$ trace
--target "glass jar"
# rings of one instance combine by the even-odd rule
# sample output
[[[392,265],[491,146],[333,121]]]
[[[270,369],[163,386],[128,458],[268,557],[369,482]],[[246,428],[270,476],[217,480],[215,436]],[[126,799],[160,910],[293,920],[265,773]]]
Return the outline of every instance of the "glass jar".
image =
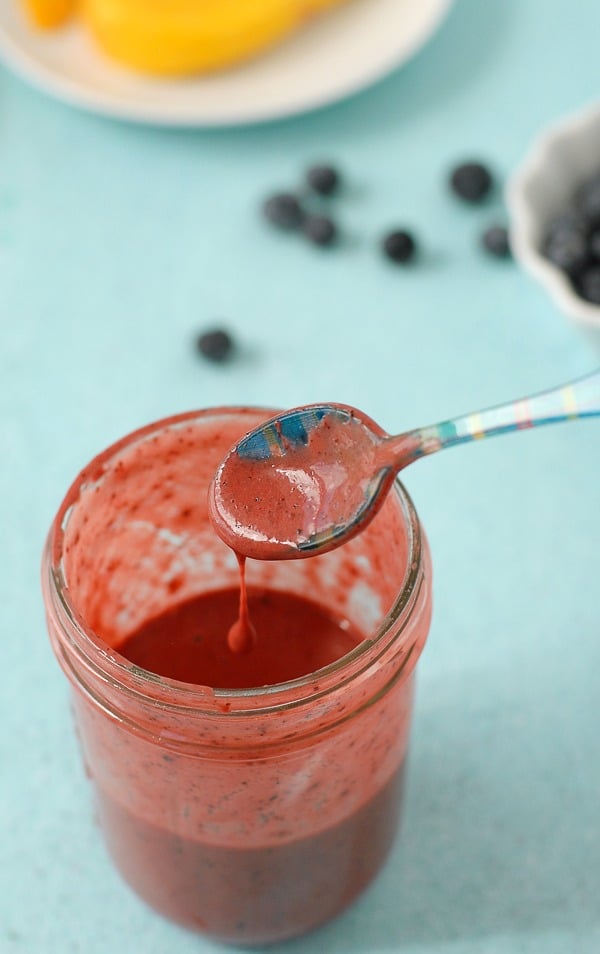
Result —
[[[339,913],[370,883],[388,855],[398,826],[412,706],[414,669],[428,633],[431,611],[431,571],[427,545],[410,499],[398,481],[377,517],[364,532],[344,546],[320,557],[274,563],[248,561],[248,585],[307,596],[352,622],[366,637],[354,650],[327,667],[290,682],[242,690],[217,689],[167,679],[135,666],[118,652],[123,641],[143,623],[186,598],[238,584],[236,557],[213,533],[207,514],[207,487],[218,464],[232,443],[273,412],[244,408],[224,408],[176,416],[136,431],[95,458],[73,483],[53,523],[43,556],[43,587],[49,634],[56,655],[71,684],[75,723],[102,830],[112,858],[126,880],[154,908],[178,922],[220,940],[246,945],[273,942],[303,933]]]

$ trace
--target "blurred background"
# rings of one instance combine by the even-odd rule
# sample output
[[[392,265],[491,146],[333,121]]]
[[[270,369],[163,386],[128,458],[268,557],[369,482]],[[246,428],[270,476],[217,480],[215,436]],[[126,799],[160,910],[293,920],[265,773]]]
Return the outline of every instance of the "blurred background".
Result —
[[[14,0],[0,1],[0,316],[0,522],[4,555],[0,586],[1,733],[0,738],[1,950],[54,954],[84,951],[205,952],[220,948],[177,929],[144,907],[119,881],[97,836],[70,725],[66,685],[47,644],[38,578],[43,537],[69,484],[90,457],[125,433],[151,420],[184,410],[223,404],[282,406],[328,400],[352,403],[394,432],[540,390],[594,369],[600,352],[517,262],[486,253],[480,238],[487,226],[510,224],[503,190],[545,126],[599,98],[600,90],[600,10],[595,0],[508,0],[494,4],[471,0],[435,5],[354,0],[247,65],[215,78],[156,80],[104,58],[76,23],[40,34]],[[291,951],[535,954],[593,954],[600,949],[599,570],[598,422],[581,421],[475,445],[417,464],[405,478],[433,547],[436,598],[433,629],[422,660],[403,834],[383,875],[351,911],[315,934],[285,946]],[[336,245],[326,249],[272,227],[261,212],[266,197],[299,189],[307,167],[326,161],[340,171],[343,187],[324,205],[340,230]],[[447,184],[452,168],[474,158],[488,165],[495,185],[482,203],[463,203]],[[226,328],[235,345],[228,361],[213,363],[198,351],[199,334]],[[382,236],[396,229],[411,231],[418,253],[402,266],[382,253]],[[414,42],[389,43],[405,29]]]

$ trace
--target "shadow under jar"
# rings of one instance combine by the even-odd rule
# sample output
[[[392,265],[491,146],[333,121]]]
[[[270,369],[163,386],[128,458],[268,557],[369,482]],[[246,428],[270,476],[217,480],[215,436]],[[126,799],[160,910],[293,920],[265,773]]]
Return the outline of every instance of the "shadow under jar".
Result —
[[[214,534],[207,514],[207,488],[219,462],[233,442],[274,412],[245,408],[222,408],[172,417],[131,434],[95,458],[71,486],[51,528],[43,559],[43,589],[50,637],[56,655],[71,684],[75,722],[104,837],[118,870],[141,897],[167,917],[217,939],[240,944],[269,943],[304,933],[338,914],[369,884],[387,858],[398,826],[412,706],[414,669],[428,634],[431,611],[431,567],[426,542],[410,499],[398,482],[374,522],[357,538],[331,553],[301,561],[247,563],[249,590],[308,597],[361,635],[349,653],[287,682],[237,689],[179,681],[141,668],[120,652],[142,625],[196,597],[237,586],[239,579],[236,557]],[[285,657],[285,636],[272,649]]]

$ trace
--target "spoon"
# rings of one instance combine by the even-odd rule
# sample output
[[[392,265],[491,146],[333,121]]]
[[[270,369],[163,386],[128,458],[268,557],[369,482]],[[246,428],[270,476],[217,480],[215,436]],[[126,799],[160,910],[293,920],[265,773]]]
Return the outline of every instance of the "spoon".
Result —
[[[283,412],[247,434],[232,448],[216,472],[209,493],[209,511],[216,533],[241,556],[269,560],[307,557],[326,552],[351,539],[373,519],[399,471],[421,457],[455,445],[503,433],[600,414],[600,369],[593,373],[571,383],[526,398],[391,437],[363,412],[346,405],[330,403],[310,405]]]

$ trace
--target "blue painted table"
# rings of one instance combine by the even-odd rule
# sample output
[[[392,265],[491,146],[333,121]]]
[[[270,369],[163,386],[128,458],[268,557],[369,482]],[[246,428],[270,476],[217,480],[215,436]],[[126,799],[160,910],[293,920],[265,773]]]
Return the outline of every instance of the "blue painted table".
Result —
[[[447,192],[444,177],[456,158],[482,155],[505,179],[540,126],[591,99],[600,89],[598,0],[505,0],[501,3],[459,0],[444,28],[411,64],[370,91],[314,115],[262,127],[210,133],[136,128],[70,111],[0,72],[0,423],[1,631],[0,840],[1,847],[0,950],[28,954],[210,952],[218,947],[179,930],[149,911],[124,887],[108,862],[89,811],[89,796],[71,731],[65,682],[47,644],[37,577],[42,540],[61,496],[81,465],[108,443],[144,422],[187,408],[237,402],[285,406],[326,399],[354,403],[395,431],[549,386],[591,369],[598,359],[531,281],[512,265],[485,258],[476,245],[481,228],[504,215],[499,196],[484,208],[462,208]],[[387,868],[364,898],[336,922],[286,948],[299,954],[327,951],[351,954],[593,954],[600,949],[599,544],[600,431],[593,420],[512,436],[422,461],[405,476],[431,540],[436,576],[436,619],[422,660],[404,832]],[[322,156],[339,162],[350,185],[337,213],[347,241],[328,254],[270,233],[255,211],[264,193],[294,181],[308,162]],[[382,231],[397,223],[415,228],[423,253],[415,267],[397,270],[382,260],[376,245]],[[203,363],[192,347],[196,331],[225,322],[240,344],[239,358],[224,368]]]

